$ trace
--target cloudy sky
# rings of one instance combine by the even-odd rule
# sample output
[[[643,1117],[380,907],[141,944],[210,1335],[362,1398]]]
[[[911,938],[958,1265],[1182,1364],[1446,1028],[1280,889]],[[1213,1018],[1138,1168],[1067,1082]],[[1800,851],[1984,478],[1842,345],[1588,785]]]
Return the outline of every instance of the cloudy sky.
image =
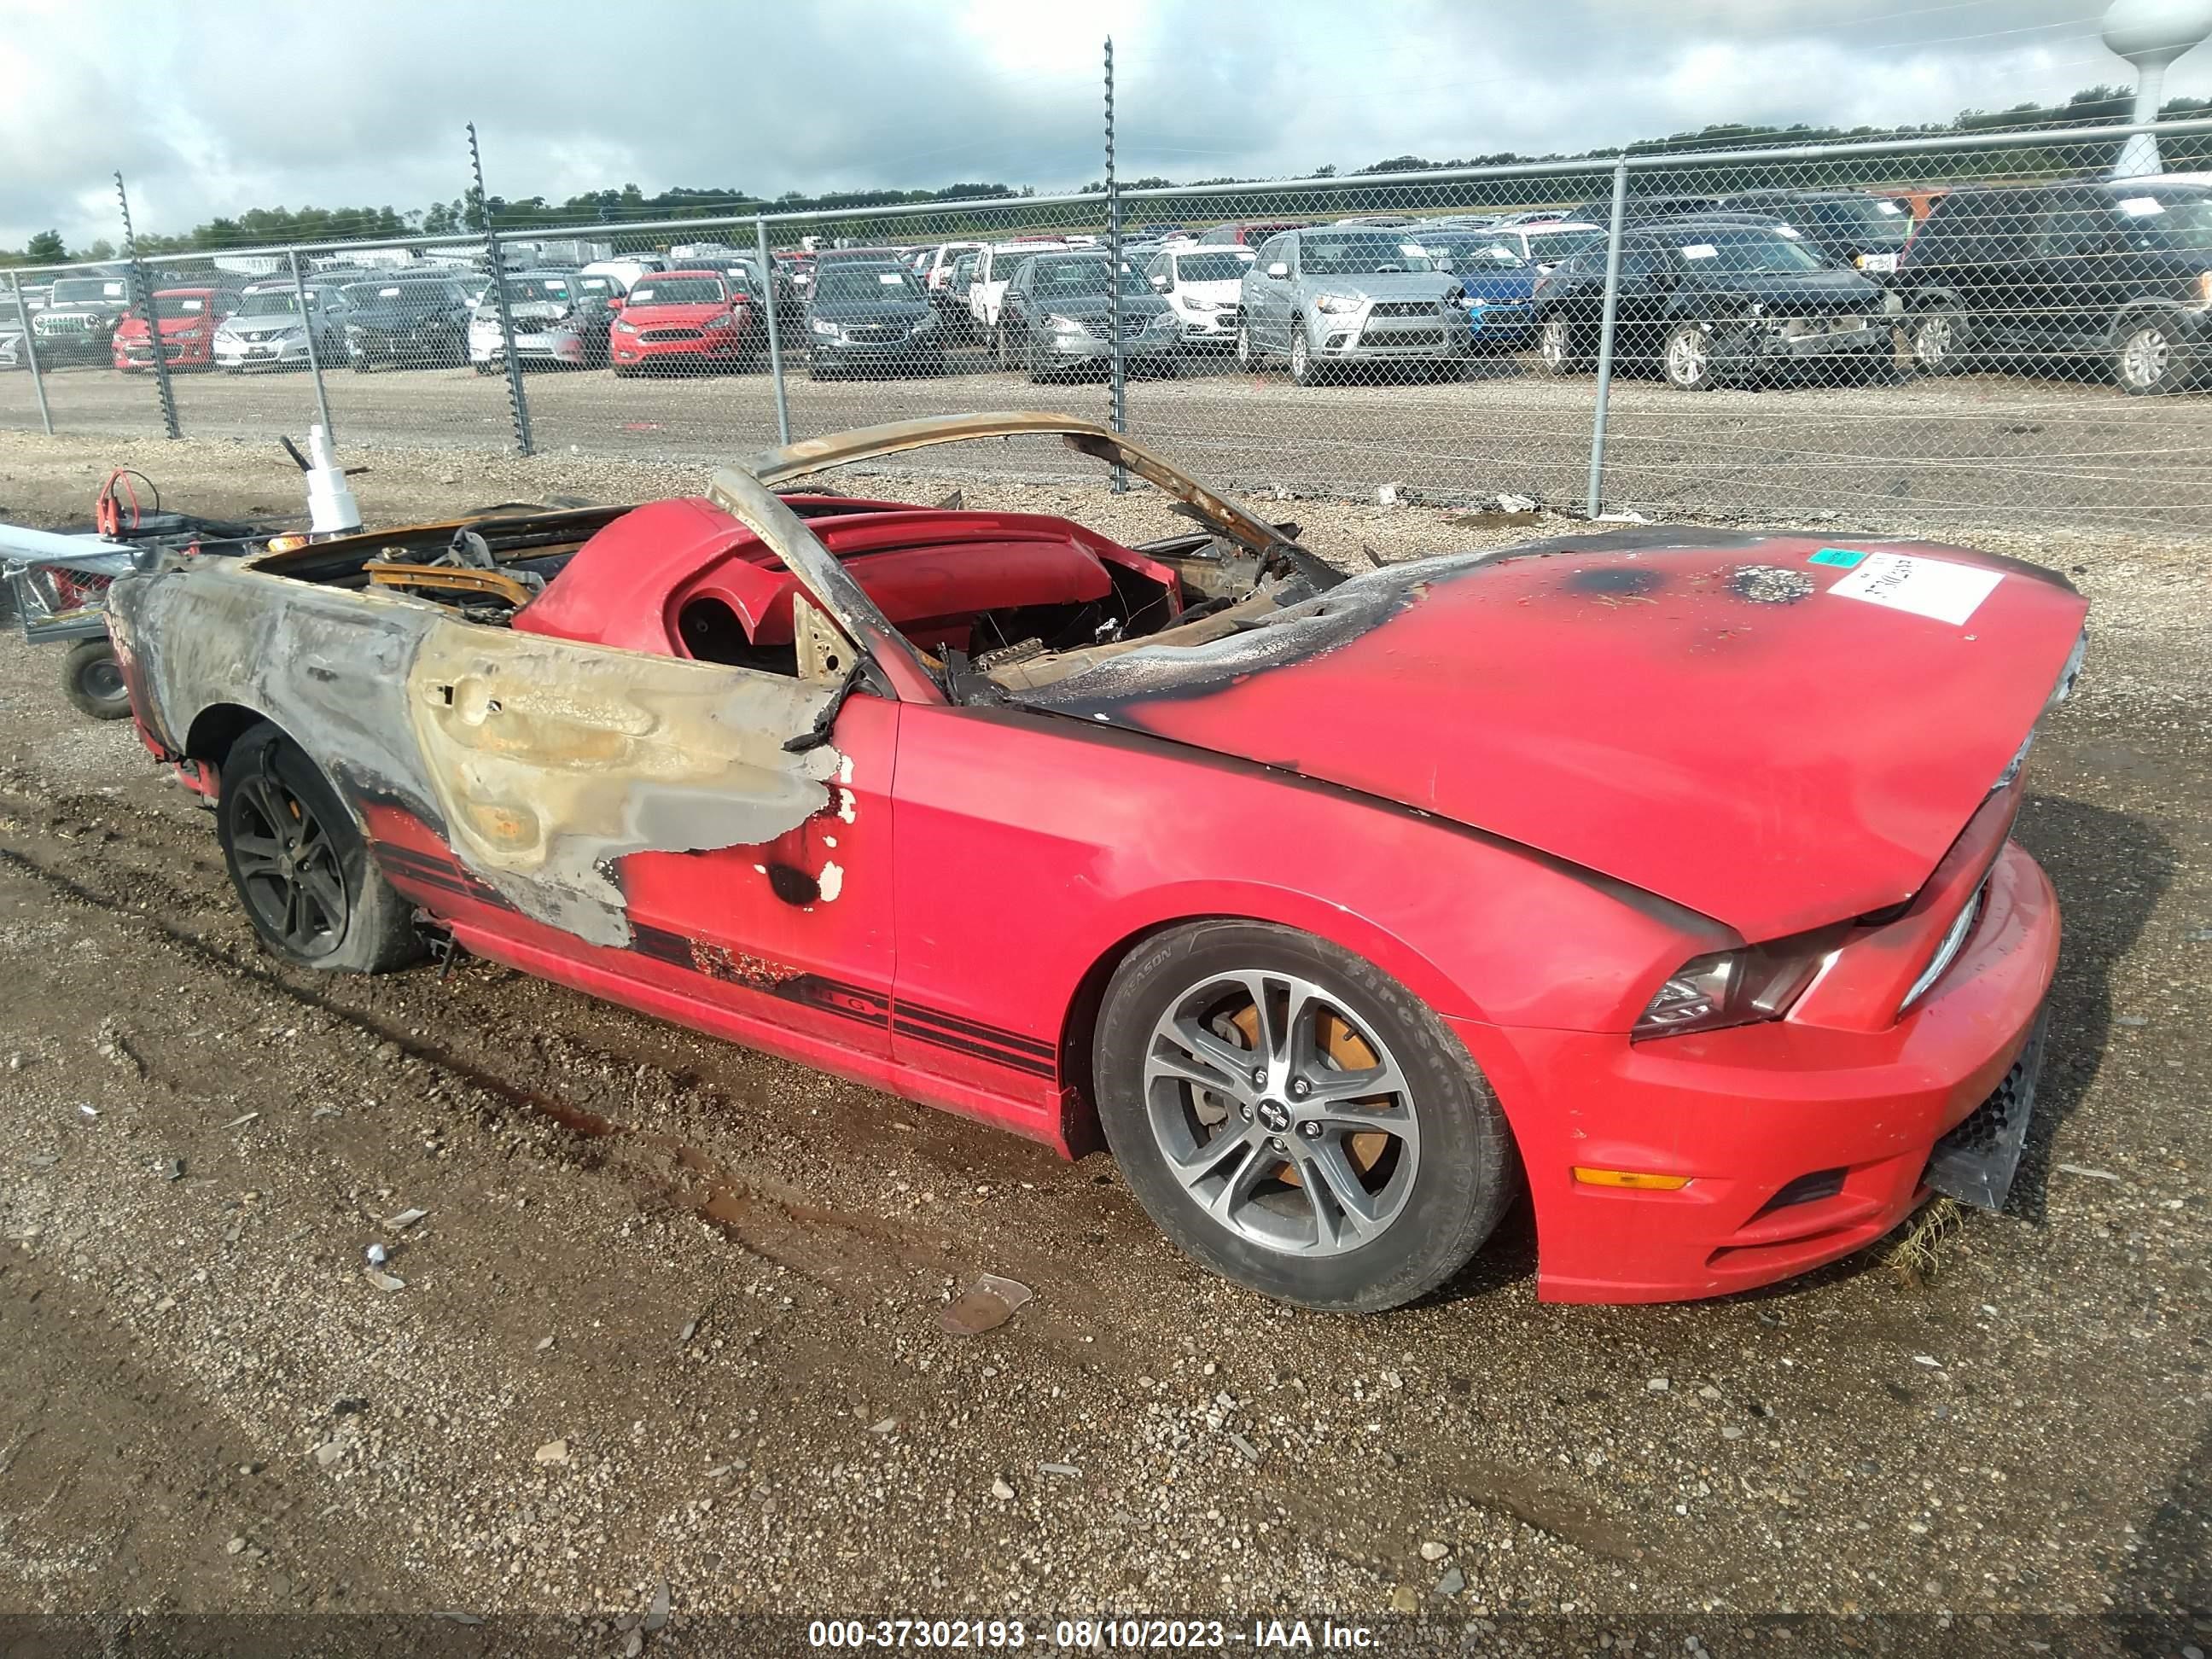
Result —
[[[53,226],[74,246],[117,234],[110,174],[125,173],[141,226],[169,232],[257,205],[391,204],[403,210],[458,196],[466,177],[462,123],[477,122],[494,194],[554,198],[604,185],[731,185],[757,193],[989,180],[1065,189],[1100,175],[1097,64],[1101,37],[1116,37],[1122,174],[1282,176],[1333,164],[1347,170],[1391,155],[1576,150],[1728,120],[1887,125],[2051,98],[2130,73],[2096,38],[2101,0],[1396,0],[1380,6],[1329,0],[815,0],[801,4],[393,0],[331,6],[248,0],[0,0],[0,247]],[[2167,94],[2212,95],[2212,46],[2174,65]]]

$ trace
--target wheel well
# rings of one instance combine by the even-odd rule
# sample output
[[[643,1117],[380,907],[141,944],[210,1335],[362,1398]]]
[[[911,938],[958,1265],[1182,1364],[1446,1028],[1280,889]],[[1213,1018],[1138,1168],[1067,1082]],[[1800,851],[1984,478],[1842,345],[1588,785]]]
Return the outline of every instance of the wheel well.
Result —
[[[190,758],[210,763],[219,774],[234,744],[252,728],[266,721],[267,716],[240,705],[220,703],[204,708],[194,719],[184,743],[184,752]]]
[[[1125,936],[1106,950],[1082,975],[1064,1018],[1059,1044],[1060,1073],[1063,1085],[1062,1133],[1071,1158],[1079,1158],[1104,1146],[1097,1114],[1093,1058],[1094,1037],[1107,987],[1122,962],[1151,939],[1173,928],[1210,921],[1264,919],[1217,915],[1189,915],[1158,921]]]

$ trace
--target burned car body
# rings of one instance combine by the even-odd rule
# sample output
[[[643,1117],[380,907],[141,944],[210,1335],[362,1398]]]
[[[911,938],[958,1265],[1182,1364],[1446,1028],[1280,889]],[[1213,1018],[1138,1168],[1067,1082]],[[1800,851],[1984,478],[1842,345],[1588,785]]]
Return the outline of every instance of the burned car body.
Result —
[[[1078,1152],[1102,1134],[1163,1231],[1217,1272],[1301,1305],[1371,1310],[1410,1300],[1458,1270],[1524,1182],[1534,1204],[1543,1297],[1658,1301],[1768,1284],[1866,1245],[1936,1189],[2001,1203],[2031,1101],[2058,933],[2050,884],[2009,838],[2028,737],[2078,665],[2086,605],[2057,575],[1966,550],[1649,527],[1340,575],[1274,526],[1100,424],[1049,414],[918,421],[800,443],[718,473],[706,496],[355,535],[228,566],[124,576],[110,601],[115,635],[146,743],[213,802],[232,876],[266,946],[301,966],[388,969],[419,955],[415,915],[467,951]],[[957,441],[1046,434],[1156,485],[1194,525],[1188,533],[1127,546],[1059,516],[914,507],[796,489],[818,469]],[[1729,719],[1638,720],[1625,710],[1733,710]]]

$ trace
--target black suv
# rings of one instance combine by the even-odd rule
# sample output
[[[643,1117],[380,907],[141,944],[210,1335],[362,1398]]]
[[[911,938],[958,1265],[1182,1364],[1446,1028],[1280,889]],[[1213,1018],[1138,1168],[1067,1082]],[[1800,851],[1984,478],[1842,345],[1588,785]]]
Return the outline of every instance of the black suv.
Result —
[[[1711,215],[1635,227],[1622,236],[1615,352],[1623,367],[1651,366],[1680,390],[1705,390],[1727,380],[1749,382],[1793,364],[1830,380],[1868,380],[1888,374],[1893,343],[1880,288],[1856,271],[1835,263],[1794,228],[1750,216]],[[1577,252],[1540,282],[1534,294],[1540,356],[1551,373],[1562,375],[1588,368],[1597,349],[1603,307],[1606,248],[1601,243]]]
[[[1772,190],[1737,192],[1724,198],[1725,211],[1769,215],[1792,226],[1836,261],[1877,278],[1893,271],[1915,223],[1909,210],[1895,199],[1851,190]]]
[[[2130,394],[2173,391],[2197,378],[2212,345],[2212,186],[2156,178],[2077,181],[2030,187],[1961,187],[1941,198],[1900,259],[1893,283],[1904,300],[1914,358],[1927,374],[1954,373],[1985,361],[2080,377],[2109,372]]]

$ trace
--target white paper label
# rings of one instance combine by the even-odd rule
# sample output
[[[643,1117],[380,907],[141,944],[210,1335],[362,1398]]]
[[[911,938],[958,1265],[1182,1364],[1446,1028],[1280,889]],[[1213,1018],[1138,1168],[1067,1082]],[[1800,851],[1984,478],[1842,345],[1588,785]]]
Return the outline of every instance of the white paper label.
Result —
[[[1896,201],[1890,199],[1881,199],[1877,204],[1878,211],[1887,215],[1896,216],[1901,215],[1904,210]]]
[[[903,278],[901,273],[894,272],[879,273],[877,279],[880,284],[896,286],[902,285]]]
[[[1775,227],[1777,233],[1784,237],[1794,240],[1800,240],[1801,233],[1793,227],[1786,224],[1782,224]]]
[[[2130,216],[2142,217],[2163,215],[2166,211],[2166,205],[2159,198],[2124,198],[2118,204],[2122,212]]]
[[[1680,246],[1679,252],[1685,259],[1709,259],[1717,257],[1717,249],[1715,246],[1707,244],[1695,244]]]
[[[1426,257],[1424,247],[1420,244],[1408,243],[1401,243],[1399,247],[1402,255],[1415,258]]]
[[[2002,579],[2002,573],[1923,557],[1895,554],[1875,554],[1828,589],[1829,593],[1959,625],[1964,624]]]

